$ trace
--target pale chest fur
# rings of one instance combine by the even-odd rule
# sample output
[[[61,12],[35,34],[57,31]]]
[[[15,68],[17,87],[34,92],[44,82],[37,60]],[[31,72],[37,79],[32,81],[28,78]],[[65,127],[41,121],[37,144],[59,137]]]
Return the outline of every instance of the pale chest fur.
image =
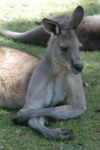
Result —
[[[44,107],[53,106],[54,106],[60,102],[63,101],[66,95],[66,75],[64,71],[62,74],[61,72],[58,76],[57,74],[57,77],[49,82],[46,88],[44,102]]]

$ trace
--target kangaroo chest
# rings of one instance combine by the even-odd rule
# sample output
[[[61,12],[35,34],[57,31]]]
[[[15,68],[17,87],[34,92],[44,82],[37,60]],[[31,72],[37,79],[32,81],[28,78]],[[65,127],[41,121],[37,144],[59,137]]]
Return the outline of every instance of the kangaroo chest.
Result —
[[[64,99],[66,95],[66,74],[63,72],[57,75],[57,76],[53,78],[49,78],[49,79],[45,77],[43,79],[38,86],[37,85],[35,90],[33,90],[30,85],[30,88],[27,90],[29,90],[27,94],[25,103],[25,107],[34,107],[36,110],[36,108],[45,107],[52,107],[56,105],[60,102],[64,101]],[[34,82],[32,82],[30,83],[34,84]]]
[[[60,102],[62,102],[64,99],[66,95],[66,74],[64,73],[59,73],[61,74],[56,77],[56,78],[49,82],[49,83],[46,89],[45,104],[46,107],[50,106],[54,106]]]

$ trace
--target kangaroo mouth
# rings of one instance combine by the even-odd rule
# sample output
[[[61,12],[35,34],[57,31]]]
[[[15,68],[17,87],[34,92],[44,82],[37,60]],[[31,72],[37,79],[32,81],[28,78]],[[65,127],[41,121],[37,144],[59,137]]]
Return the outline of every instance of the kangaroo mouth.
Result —
[[[72,70],[74,74],[80,74],[82,72],[78,70],[73,67]]]

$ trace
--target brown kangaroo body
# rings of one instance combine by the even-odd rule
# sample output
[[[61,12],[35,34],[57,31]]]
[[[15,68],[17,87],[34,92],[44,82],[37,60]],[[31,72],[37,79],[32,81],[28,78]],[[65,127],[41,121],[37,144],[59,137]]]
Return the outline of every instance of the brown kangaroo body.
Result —
[[[1,70],[4,68],[4,72],[1,77],[1,83],[6,93],[10,93],[11,98],[5,96],[4,101],[8,101],[15,98],[16,102],[16,94],[20,95],[19,102],[25,98],[25,101],[20,103],[22,108],[12,120],[16,123],[22,123],[26,122],[30,127],[35,129],[39,131],[47,138],[58,140],[70,140],[73,136],[73,131],[70,129],[60,129],[62,128],[52,129],[45,127],[45,117],[50,117],[54,118],[58,120],[64,120],[70,118],[74,118],[83,114],[86,110],[86,106],[84,93],[82,83],[81,76],[80,74],[84,66],[83,66],[79,50],[80,44],[76,35],[75,31],[83,19],[84,11],[82,7],[78,6],[75,10],[72,16],[68,16],[63,22],[60,20],[56,21],[56,22],[45,18],[42,20],[43,26],[46,31],[51,33],[51,37],[49,41],[47,51],[45,55],[40,62],[38,58],[29,55],[29,56],[25,53],[17,51],[20,53],[13,56],[13,51],[11,55],[8,54],[4,55],[3,64],[5,63]],[[5,76],[5,72],[7,72],[9,81],[6,82]],[[10,78],[12,78],[10,85],[11,86],[7,86],[6,83],[9,85]],[[1,93],[0,101],[3,101]],[[56,106],[61,103],[65,105]],[[13,93],[16,91],[15,96]],[[12,92],[12,86],[14,92]],[[7,58],[11,58],[9,59],[6,61]],[[7,94],[2,93],[6,96]],[[10,57],[5,57],[8,55]],[[6,87],[8,88],[6,92]],[[12,104],[16,104],[15,102]],[[24,107],[23,105],[24,102]]]
[[[80,24],[77,31],[77,35],[79,39],[82,44],[82,48],[81,49],[86,51],[99,50],[100,50],[100,15],[94,15],[92,16],[88,16],[84,17],[82,22]],[[1,28],[0,33],[0,34],[7,37],[12,39],[15,40],[26,43],[39,45],[43,46],[47,46],[48,40],[49,42],[50,34],[51,33],[47,33],[44,29],[42,25],[40,25],[40,26],[31,30],[21,33],[14,32],[12,31],[2,30]],[[62,20],[63,23],[69,15],[65,14],[64,15],[58,16],[52,18],[53,21],[58,21]]]
[[[37,57],[31,55],[24,52],[20,51],[17,49],[7,48],[1,47],[0,50],[0,107],[4,107],[12,109],[19,109],[23,107],[25,102],[25,98],[29,81],[34,67],[35,67],[39,60]]]

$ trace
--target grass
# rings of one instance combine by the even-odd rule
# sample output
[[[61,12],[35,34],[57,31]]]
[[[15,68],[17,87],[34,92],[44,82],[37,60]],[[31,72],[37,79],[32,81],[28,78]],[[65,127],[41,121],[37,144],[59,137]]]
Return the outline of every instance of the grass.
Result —
[[[64,149],[73,150],[99,150],[100,145],[99,141],[100,139],[99,120],[100,122],[99,116],[100,104],[99,99],[100,101],[100,52],[83,52],[82,55],[84,59],[85,68],[82,74],[87,104],[87,112],[78,119],[73,119],[66,121],[53,123],[50,128],[64,127],[65,128],[73,128],[75,133],[75,137],[73,141],[69,141],[59,142],[45,139],[41,134],[34,130],[33,130],[26,126],[14,125],[11,120],[12,116],[17,112],[5,109],[0,109],[0,149],[5,150],[43,150],[66,150]],[[100,0],[84,0],[84,2],[81,0],[61,0],[63,1],[57,0],[36,0],[38,1],[32,0],[0,0],[0,27],[17,31],[24,31],[30,29],[34,27],[34,21],[39,20],[44,17],[57,14],[60,14],[64,12],[70,12],[78,5],[84,6],[85,11],[85,15],[100,14]],[[24,51],[28,51],[38,56],[42,57],[45,52],[45,48],[40,47],[32,45],[24,44],[12,41],[7,39],[3,37],[0,37],[0,46],[7,46],[20,49]]]

